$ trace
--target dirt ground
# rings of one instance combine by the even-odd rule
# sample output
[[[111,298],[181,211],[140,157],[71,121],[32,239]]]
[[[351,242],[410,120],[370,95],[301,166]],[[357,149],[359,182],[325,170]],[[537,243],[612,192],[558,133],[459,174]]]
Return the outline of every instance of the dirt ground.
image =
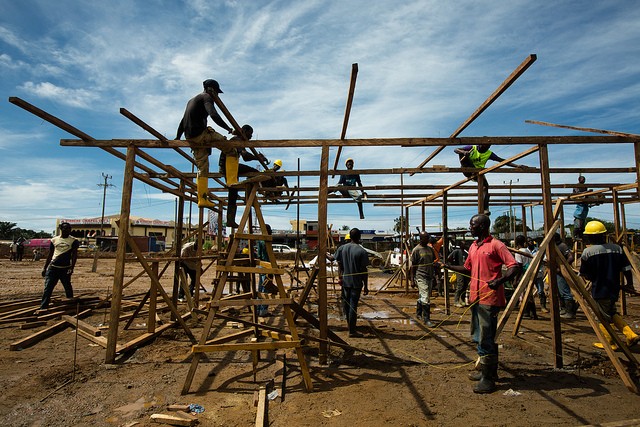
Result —
[[[432,318],[438,326],[431,330],[414,321],[415,296],[383,293],[362,297],[358,327],[365,337],[348,339],[344,322],[339,319],[335,295],[330,298],[329,316],[332,330],[356,347],[402,358],[405,362],[357,351],[350,353],[331,346],[329,364],[319,365],[315,343],[305,348],[315,391],[305,392],[297,360],[289,359],[284,399],[269,402],[269,425],[273,426],[414,426],[433,425],[498,426],[581,425],[640,419],[640,398],[627,390],[603,351],[591,347],[595,337],[581,311],[576,320],[562,321],[564,369],[553,369],[549,314],[540,314],[540,320],[526,320],[517,337],[512,336],[512,319],[498,340],[501,347],[498,391],[489,395],[475,395],[467,375],[475,358],[475,348],[468,335],[470,313],[461,308],[445,316],[443,298],[436,298]],[[0,324],[0,391],[0,418],[6,426],[151,426],[150,414],[165,413],[167,404],[200,404],[206,410],[197,416],[202,426],[249,426],[255,423],[254,391],[275,375],[274,352],[263,352],[254,383],[250,352],[210,353],[200,364],[188,396],[180,394],[189,366],[190,341],[181,328],[169,329],[153,342],[119,359],[117,364],[105,365],[105,349],[75,334],[72,327],[21,351],[9,351],[9,345],[39,329],[22,330],[19,323]],[[41,262],[12,263],[5,259],[0,260],[0,302],[39,297],[42,291]],[[80,259],[73,280],[76,293],[105,296],[112,286],[114,260],[101,260],[96,274],[90,272],[92,259]],[[629,297],[627,322],[640,333],[640,297]],[[135,330],[124,332],[121,344],[145,331],[145,317],[132,322]],[[97,327],[107,322],[108,311],[101,308],[84,320]],[[140,279],[127,289],[127,294],[148,290],[148,279]],[[371,273],[372,288],[380,287],[390,276],[386,273]],[[239,331],[221,321],[214,327],[221,335]],[[187,321],[199,339],[203,318]],[[141,268],[134,263],[127,265],[127,277],[133,277]],[[284,325],[281,315],[267,318],[269,325]],[[209,290],[213,272],[208,271],[202,280]],[[167,289],[172,282],[171,274],[161,282]],[[299,320],[299,331],[306,331],[308,324]],[[62,297],[62,288],[59,284],[53,296]],[[640,345],[631,350],[640,357]]]

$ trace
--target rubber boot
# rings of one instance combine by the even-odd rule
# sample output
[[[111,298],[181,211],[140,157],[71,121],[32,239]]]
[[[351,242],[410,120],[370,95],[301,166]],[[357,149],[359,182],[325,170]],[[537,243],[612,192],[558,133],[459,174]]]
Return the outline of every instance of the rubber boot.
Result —
[[[197,187],[198,199],[198,208],[207,208],[211,209],[215,208],[215,204],[209,201],[207,197],[208,193],[208,177],[205,176],[201,177],[197,177],[196,183]]]
[[[422,304],[420,300],[418,300],[416,306],[416,316],[419,320],[422,316],[423,308],[422,309]]]
[[[240,226],[236,223],[235,219],[236,219],[237,206],[228,206],[227,209],[227,220],[226,222],[228,227],[234,228],[236,229]]]
[[[481,378],[475,386],[474,385],[473,392],[475,393],[482,394],[486,394],[494,392],[496,390],[496,386],[494,378],[495,372],[497,372],[497,361],[487,356],[481,365]]]
[[[239,159],[237,156],[233,156],[227,155],[225,162],[225,171],[226,171],[225,175],[226,185],[230,186],[238,182],[238,177]]]
[[[358,209],[359,211],[360,219],[365,219],[365,217],[363,211],[363,206],[362,202],[357,202]]]
[[[484,356],[486,357],[479,356],[475,363],[474,370],[468,374],[468,378],[473,381],[478,381],[481,379],[482,375],[481,367],[484,359],[488,357],[494,360],[498,360],[498,354],[492,356]],[[493,367],[491,372],[493,381],[496,382],[499,380],[497,369],[498,369],[498,365],[496,362],[495,365],[492,365]]]
[[[637,344],[640,340],[640,336],[635,333],[628,324],[624,321],[620,315],[616,314],[613,317],[614,325],[625,335],[627,342],[627,346],[631,347]]]
[[[618,349],[618,347],[614,342],[610,335],[602,324],[599,324],[599,327],[605,338],[611,347],[614,351]],[[604,348],[603,344],[599,342],[595,342],[594,341],[593,346],[597,348],[602,349]]]
[[[546,304],[547,300],[546,295],[542,294],[539,296],[540,300],[541,311],[544,313],[548,313],[549,311],[547,308]]]
[[[526,308],[529,313],[531,318],[534,320],[538,320],[538,318],[536,310],[535,302],[531,299],[532,300],[528,300],[526,304],[527,304]]]
[[[577,306],[576,302],[572,300],[568,300],[566,301],[565,302],[565,313],[560,315],[561,318],[568,319],[575,319],[576,316]]]
[[[426,326],[433,329],[434,325],[432,321],[431,323],[430,316],[430,304],[423,304],[422,306],[422,310],[423,320]]]
[[[565,314],[566,312],[566,301],[561,299],[559,299],[559,309],[560,307],[559,315],[561,316]]]

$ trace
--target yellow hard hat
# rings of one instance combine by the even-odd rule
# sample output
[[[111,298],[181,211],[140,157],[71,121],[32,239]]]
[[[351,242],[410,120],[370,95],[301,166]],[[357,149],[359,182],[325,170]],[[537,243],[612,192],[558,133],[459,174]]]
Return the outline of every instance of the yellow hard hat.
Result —
[[[283,164],[281,159],[278,159],[274,161],[274,165],[277,165],[278,167],[282,167],[282,163]]]
[[[249,254],[249,248],[246,247],[242,249],[242,254]]]
[[[345,240],[349,240],[351,239],[350,237],[350,233],[347,233],[345,236]]]
[[[350,162],[354,163],[354,160],[351,158],[347,158],[345,161],[345,167],[347,163]]]
[[[606,233],[606,228],[602,222],[595,220],[588,222],[585,227],[583,234],[591,235],[595,234],[599,234]]]

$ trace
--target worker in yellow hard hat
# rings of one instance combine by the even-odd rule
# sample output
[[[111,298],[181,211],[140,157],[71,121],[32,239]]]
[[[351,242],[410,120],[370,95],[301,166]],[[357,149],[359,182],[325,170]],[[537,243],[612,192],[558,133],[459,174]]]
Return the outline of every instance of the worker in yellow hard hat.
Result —
[[[348,190],[339,190],[344,197],[351,197],[357,203],[360,219],[364,219],[362,198],[366,198],[366,192],[355,189],[350,189]],[[337,185],[353,187],[357,186],[361,187],[363,186],[359,174],[350,174],[341,176]],[[352,170],[354,166],[354,161],[351,157],[345,161],[345,165],[348,170]]]
[[[273,176],[272,178],[266,181],[262,182],[261,186],[265,188],[278,188],[274,190],[265,191],[265,196],[270,197],[268,198],[276,199],[282,195],[283,191],[288,191],[289,186],[287,180],[285,176]],[[266,171],[272,172],[276,172],[281,171],[283,164],[282,159],[278,159],[273,162],[273,167]],[[282,187],[286,188],[288,190],[281,190]]]
[[[580,275],[592,282],[591,293],[604,317],[625,335],[627,345],[632,346],[640,342],[640,337],[629,326],[616,311],[616,303],[621,289],[620,272],[624,275],[626,282],[626,290],[635,293],[630,263],[620,246],[606,241],[606,228],[602,222],[594,220],[587,223],[583,233],[585,239],[589,245],[583,252],[581,258]],[[598,327],[614,350],[618,347],[601,323]],[[598,348],[603,348],[602,343],[597,342],[593,345]]]

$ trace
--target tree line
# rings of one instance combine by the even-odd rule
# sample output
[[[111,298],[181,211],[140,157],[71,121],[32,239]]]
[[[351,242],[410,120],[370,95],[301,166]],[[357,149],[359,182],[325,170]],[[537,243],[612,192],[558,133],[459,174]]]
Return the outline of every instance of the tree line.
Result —
[[[36,238],[50,238],[52,237],[51,233],[46,232],[42,230],[38,231],[17,227],[17,223],[2,221],[0,221],[0,240],[12,240],[22,238],[26,240]]]

